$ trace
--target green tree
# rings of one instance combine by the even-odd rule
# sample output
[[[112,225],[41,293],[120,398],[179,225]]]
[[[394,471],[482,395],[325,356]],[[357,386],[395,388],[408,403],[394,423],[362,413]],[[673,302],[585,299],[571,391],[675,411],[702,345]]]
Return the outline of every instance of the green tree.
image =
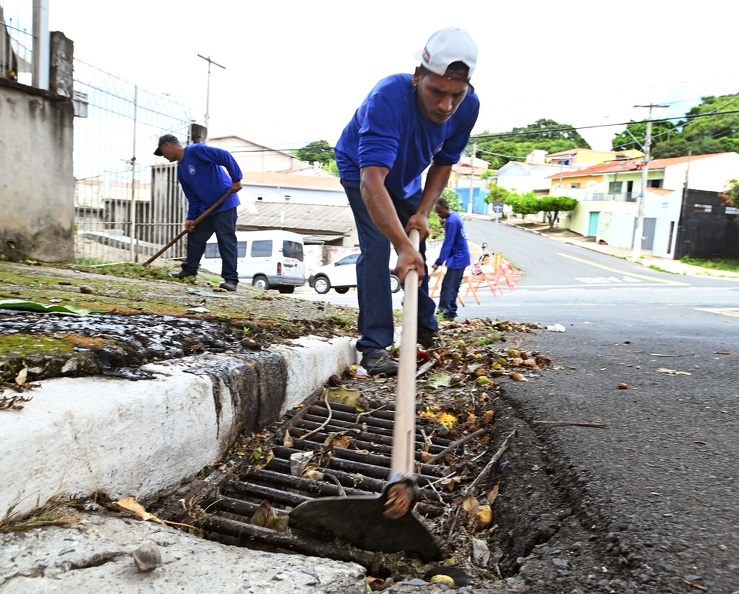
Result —
[[[728,183],[726,191],[719,195],[724,199],[732,206],[739,208],[739,180],[735,179],[731,179]]]
[[[633,120],[627,124],[625,130],[615,135],[611,142],[612,147],[614,151],[625,150],[636,150],[644,152],[644,147],[646,140],[646,122],[634,122]],[[664,142],[669,142],[673,137],[677,137],[676,133],[677,129],[676,125],[668,121],[658,121],[652,123],[650,150],[653,156],[658,145]]]
[[[334,149],[330,146],[328,142],[324,140],[311,142],[302,148],[291,152],[295,157],[301,160],[309,163],[320,162],[324,170],[334,158]]]
[[[574,210],[578,204],[578,200],[570,197],[562,196],[545,196],[538,199],[539,207],[540,211],[544,212],[546,220],[549,225],[549,229],[553,229],[556,222],[561,213]]]
[[[716,97],[712,96],[703,97],[700,104],[692,108],[676,123],[658,120],[652,123],[652,129],[650,147],[650,156],[654,158],[665,158],[724,152],[739,152],[739,98],[739,94],[733,94]],[[646,135],[646,122],[629,122],[625,131],[616,135],[612,141],[613,148],[617,150],[634,148],[642,150]]]
[[[541,119],[524,127],[516,127],[508,132],[492,134],[487,131],[470,139],[470,144],[476,143],[477,149],[476,156],[490,162],[490,169],[498,169],[511,160],[522,160],[534,150],[543,150],[548,153],[557,152],[574,148],[590,148],[590,146],[570,124],[561,124],[551,119]]]
[[[520,194],[510,193],[504,203],[510,206],[514,214],[520,215],[525,219],[526,215],[535,214],[541,211],[538,198],[536,196],[532,191],[524,194]]]
[[[489,191],[485,198],[486,204],[492,204],[496,202],[500,202],[507,203],[506,200],[511,196],[511,192],[507,189],[496,184],[490,186]]]

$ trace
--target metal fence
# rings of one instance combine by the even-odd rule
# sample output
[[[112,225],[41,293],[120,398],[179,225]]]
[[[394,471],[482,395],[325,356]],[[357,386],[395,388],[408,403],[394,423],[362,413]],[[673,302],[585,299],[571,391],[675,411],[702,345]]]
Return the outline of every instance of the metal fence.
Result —
[[[75,102],[74,153],[76,231],[75,258],[88,263],[99,263],[147,260],[181,232],[186,213],[186,202],[177,183],[175,166],[152,154],[159,136],[165,133],[173,133],[184,142],[190,138],[191,120],[189,109],[169,96],[150,92],[79,60],[74,60],[74,98]],[[184,256],[184,241],[180,241],[164,253],[163,257],[175,258]]]
[[[33,54],[33,11],[31,3],[27,0],[23,2],[16,0],[4,0],[0,5],[0,77],[21,82],[30,85],[32,78]]]

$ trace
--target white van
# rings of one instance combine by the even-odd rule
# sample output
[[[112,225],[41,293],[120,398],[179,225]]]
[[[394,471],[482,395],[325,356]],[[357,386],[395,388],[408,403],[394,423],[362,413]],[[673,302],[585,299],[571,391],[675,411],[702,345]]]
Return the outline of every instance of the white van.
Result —
[[[251,284],[264,290],[276,289],[283,293],[292,293],[296,287],[302,287],[305,283],[304,245],[302,235],[291,232],[279,230],[267,231],[237,231],[237,268],[239,279],[251,279]],[[222,264],[216,238],[214,234],[208,241],[201,263],[201,267],[216,274],[220,274]]]

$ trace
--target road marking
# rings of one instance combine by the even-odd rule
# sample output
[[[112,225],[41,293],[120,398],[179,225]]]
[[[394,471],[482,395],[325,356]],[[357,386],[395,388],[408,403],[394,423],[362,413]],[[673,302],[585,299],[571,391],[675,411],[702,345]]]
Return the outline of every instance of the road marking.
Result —
[[[689,284],[682,282],[655,278],[650,276],[633,273],[625,272],[606,266],[602,265],[580,258],[559,252],[558,255],[567,258],[592,266],[620,274],[629,276],[634,278],[647,280],[653,282],[671,285],[680,285],[684,286]]]
[[[739,317],[739,308],[696,308],[697,310],[720,315],[724,315],[734,317]]]

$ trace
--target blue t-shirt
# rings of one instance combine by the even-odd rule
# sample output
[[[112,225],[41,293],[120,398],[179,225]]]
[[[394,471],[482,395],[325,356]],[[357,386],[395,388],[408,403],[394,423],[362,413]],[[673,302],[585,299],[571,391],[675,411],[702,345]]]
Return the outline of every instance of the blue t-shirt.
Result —
[[[226,150],[198,143],[187,145],[184,149],[184,156],[177,169],[178,179],[188,200],[188,209],[187,220],[194,220],[226,193],[234,181],[242,180],[242,173],[239,166],[231,154]],[[229,196],[220,207],[215,210],[211,215],[238,206],[240,202],[238,194],[234,193]]]
[[[471,258],[468,243],[462,220],[456,212],[451,211],[444,223],[444,230],[445,236],[439,256],[435,262],[436,265],[446,264],[447,268],[454,269],[458,269],[465,268],[471,264]]]
[[[479,99],[471,88],[451,118],[442,124],[434,124],[424,119],[417,106],[417,95],[410,74],[396,74],[383,79],[370,92],[343,131],[335,149],[335,155],[340,177],[349,181],[360,181],[360,168],[371,166],[381,166],[390,169],[384,184],[391,195],[397,198],[408,198],[421,190],[421,174],[432,162],[442,165],[452,165],[458,162],[476,122],[479,111]]]

